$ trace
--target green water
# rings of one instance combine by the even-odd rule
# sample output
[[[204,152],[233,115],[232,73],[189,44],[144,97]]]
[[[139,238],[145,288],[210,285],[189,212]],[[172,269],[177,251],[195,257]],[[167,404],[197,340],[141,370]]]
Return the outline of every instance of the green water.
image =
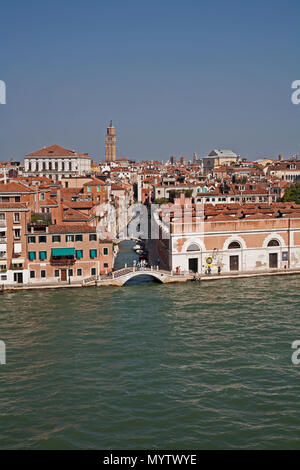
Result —
[[[299,448],[300,410],[300,367],[291,364],[291,343],[300,337],[300,296],[298,292],[300,278],[295,276],[197,283],[163,285],[150,282],[138,282],[122,288],[94,288],[63,290],[29,291],[3,295],[0,299],[0,338],[7,344],[7,365],[0,365],[0,449],[124,449]],[[121,263],[127,254],[120,252]]]

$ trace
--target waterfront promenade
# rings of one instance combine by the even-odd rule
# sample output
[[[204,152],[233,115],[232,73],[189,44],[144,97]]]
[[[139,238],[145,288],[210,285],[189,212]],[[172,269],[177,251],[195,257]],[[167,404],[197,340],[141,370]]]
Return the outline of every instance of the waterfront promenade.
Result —
[[[0,286],[0,293],[11,291],[17,291],[37,289],[69,288],[96,287],[106,287],[111,286],[120,287],[124,286],[132,279],[142,276],[149,276],[163,284],[172,283],[181,283],[191,281],[198,282],[215,281],[229,279],[235,279],[274,276],[279,276],[300,275],[300,269],[278,269],[254,272],[250,271],[229,272],[218,274],[197,274],[190,272],[185,272],[177,273],[155,267],[140,268],[128,266],[113,272],[109,275],[103,275],[98,277],[93,276],[80,282],[76,281],[71,281],[52,283],[46,283],[38,282],[34,284],[17,284],[5,285]]]

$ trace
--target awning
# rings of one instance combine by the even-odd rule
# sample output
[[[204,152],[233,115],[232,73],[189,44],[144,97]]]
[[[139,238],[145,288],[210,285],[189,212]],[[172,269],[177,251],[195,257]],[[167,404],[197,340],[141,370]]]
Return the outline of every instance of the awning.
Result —
[[[12,258],[11,262],[13,263],[11,264],[23,264],[25,263],[25,259],[23,258]]]
[[[75,248],[53,248],[52,251],[52,256],[75,256]]]

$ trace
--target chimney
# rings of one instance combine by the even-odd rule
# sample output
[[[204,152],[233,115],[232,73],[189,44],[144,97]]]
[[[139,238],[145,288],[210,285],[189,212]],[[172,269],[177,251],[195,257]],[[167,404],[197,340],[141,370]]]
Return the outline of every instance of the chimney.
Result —
[[[281,153],[278,157],[279,162],[280,161],[284,161],[282,160],[284,159],[282,154]]]

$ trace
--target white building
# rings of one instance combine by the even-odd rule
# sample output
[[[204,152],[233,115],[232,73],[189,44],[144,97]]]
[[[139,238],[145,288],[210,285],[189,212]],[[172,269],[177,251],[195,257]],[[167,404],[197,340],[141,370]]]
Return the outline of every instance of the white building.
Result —
[[[83,154],[77,153],[73,150],[66,149],[57,145],[52,145],[26,155],[24,159],[25,165],[25,174],[28,176],[45,176],[54,180],[59,181],[63,178],[83,176],[90,174],[91,170],[91,157],[87,154]]]

